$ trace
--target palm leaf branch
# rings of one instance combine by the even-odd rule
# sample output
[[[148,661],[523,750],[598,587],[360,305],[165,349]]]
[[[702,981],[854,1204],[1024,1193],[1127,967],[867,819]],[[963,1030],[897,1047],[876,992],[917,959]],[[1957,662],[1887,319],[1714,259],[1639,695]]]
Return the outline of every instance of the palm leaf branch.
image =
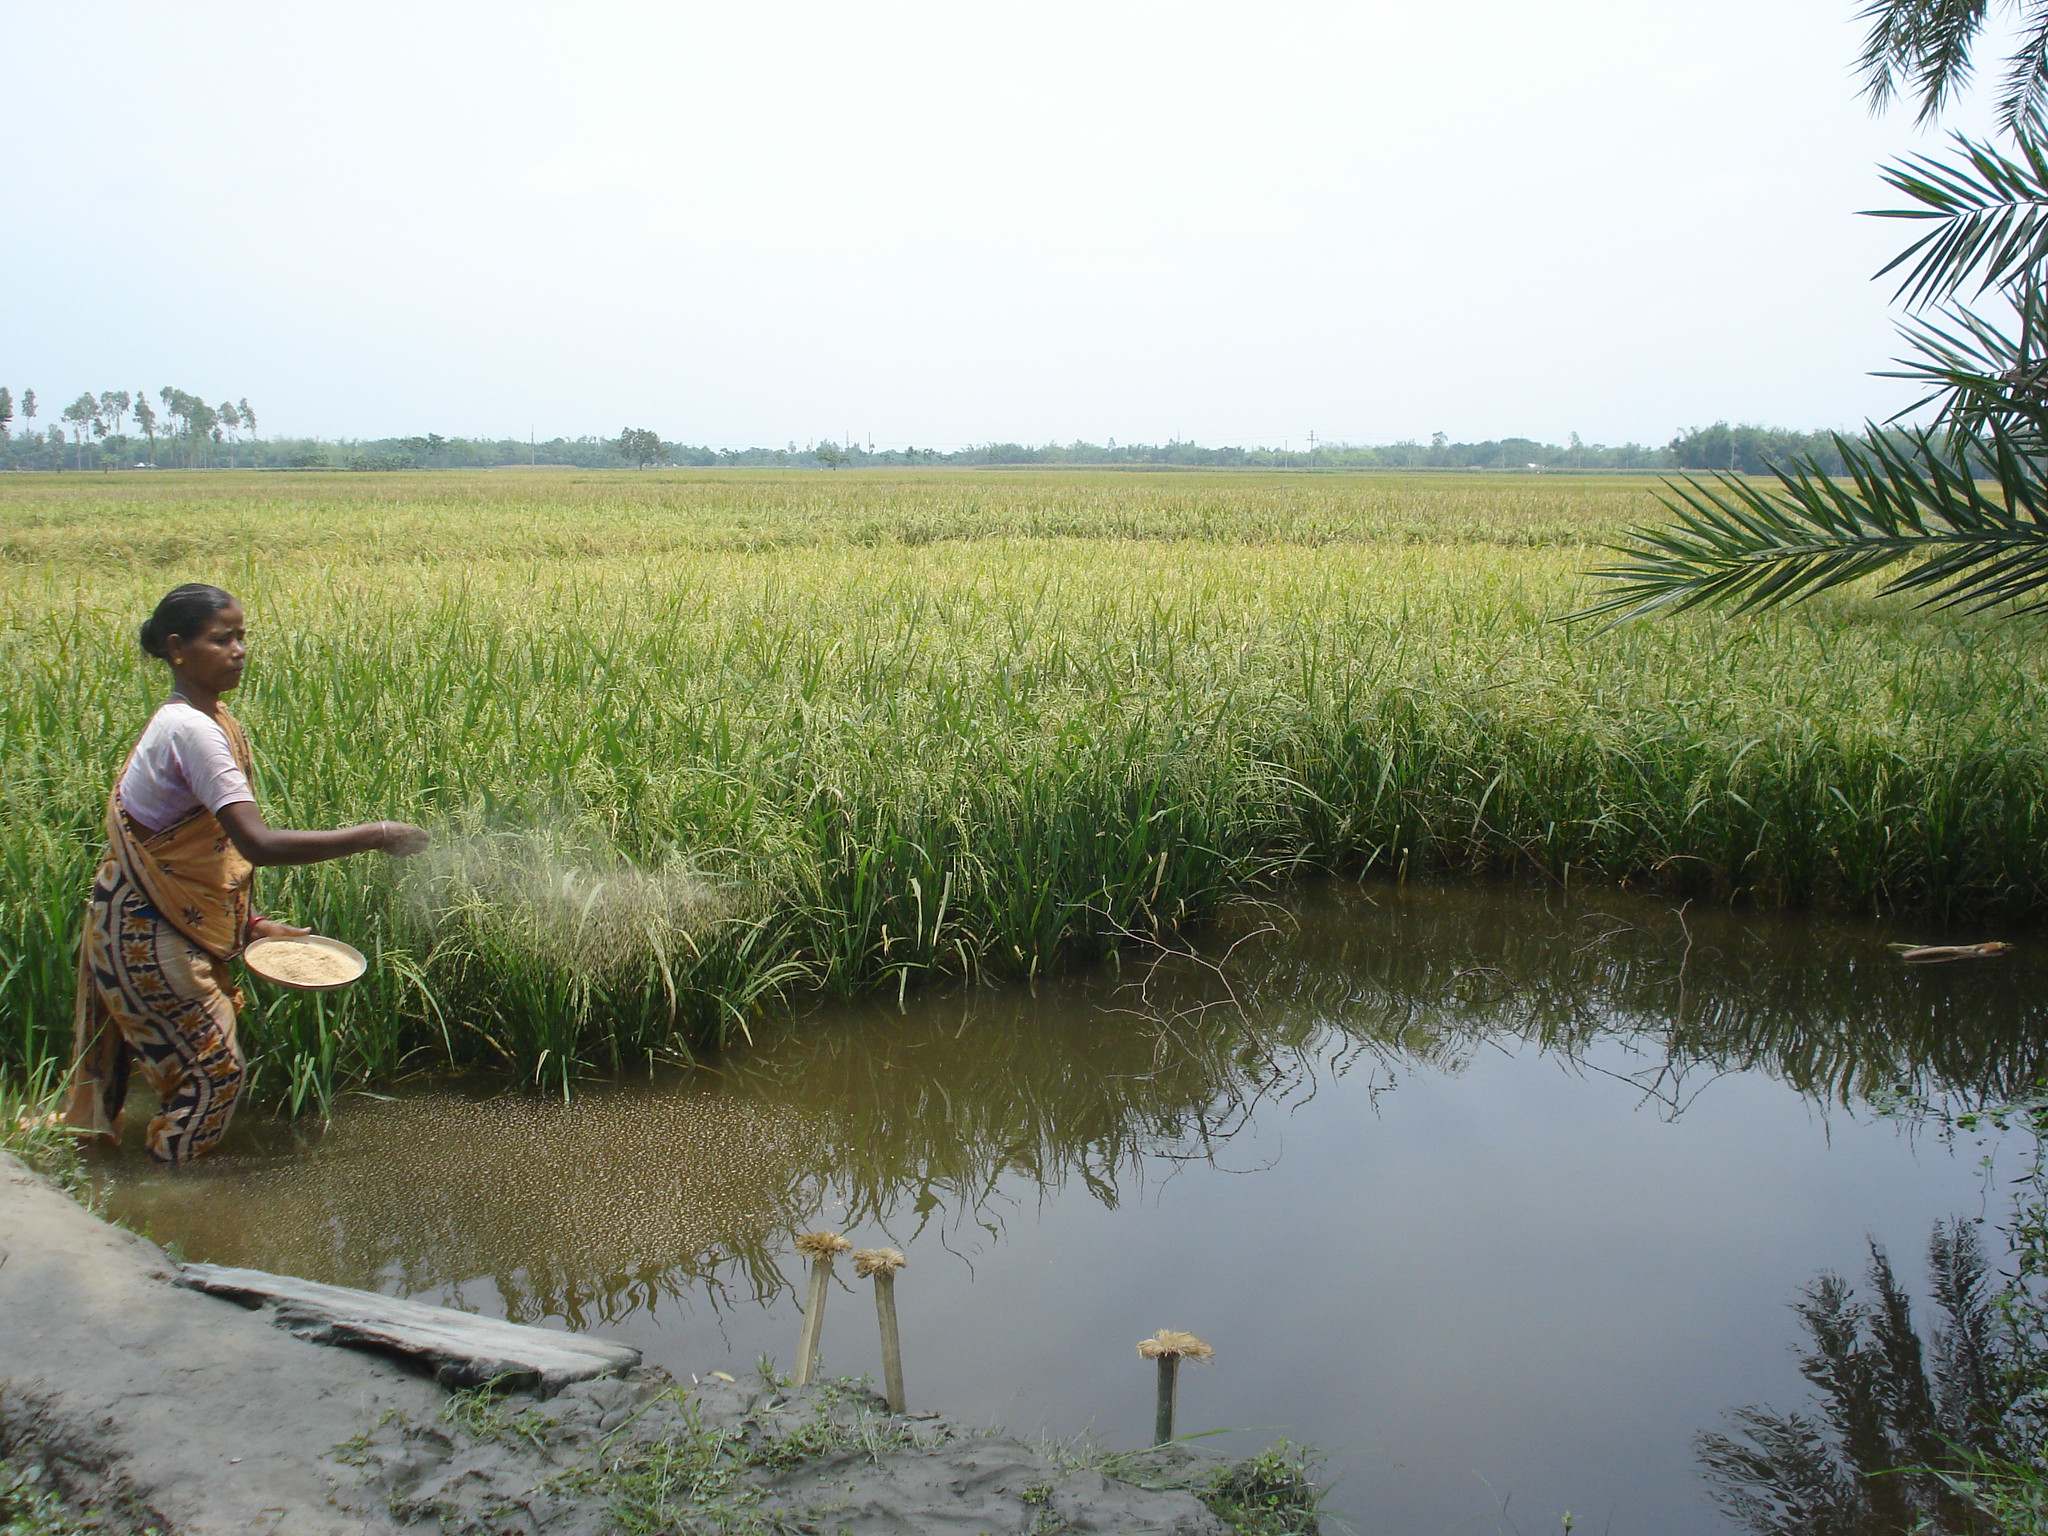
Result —
[[[2034,135],[2021,137],[2017,157],[1956,134],[1952,159],[1945,161],[1928,156],[1910,156],[1882,169],[1883,180],[1916,206],[1865,211],[1871,217],[1937,222],[1938,227],[1914,241],[1875,274],[1879,278],[1905,268],[1895,298],[1911,306],[1945,301],[1975,278],[1977,294],[1996,288],[2048,259],[2048,153]]]
[[[1866,78],[1866,90],[1874,106],[1882,109],[1905,85],[1920,96],[1919,120],[1928,122],[1971,77],[1970,50],[1987,21],[1988,0],[1872,0],[1857,18],[1871,23],[1859,65]]]
[[[2036,3],[2014,48],[2008,64],[2004,91],[1999,104],[2000,120],[2006,131],[2017,136],[2041,127],[2048,104],[2048,14]]]
[[[1832,478],[1808,457],[1774,470],[1774,487],[1727,476],[1666,483],[1665,504],[1676,517],[1671,526],[1634,528],[1609,549],[1622,558],[1589,574],[1615,584],[1607,597],[1566,617],[1567,623],[1605,617],[1614,625],[1656,611],[1716,606],[1743,613],[1797,601],[1906,563],[1882,590],[1887,594],[1914,594],[1923,606],[1976,610],[2011,602],[2022,612],[2048,610],[2048,503],[2038,461],[1996,427],[1977,445],[1921,431],[1834,440],[1848,473]],[[1987,473],[1995,483],[1989,491],[1978,477]]]

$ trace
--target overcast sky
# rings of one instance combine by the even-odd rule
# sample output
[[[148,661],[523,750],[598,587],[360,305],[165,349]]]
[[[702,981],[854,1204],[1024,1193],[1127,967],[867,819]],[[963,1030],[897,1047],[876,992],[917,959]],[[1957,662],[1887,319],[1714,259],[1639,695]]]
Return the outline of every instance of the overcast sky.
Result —
[[[212,400],[248,396],[268,435],[614,433],[627,424],[715,447],[870,434],[879,445],[953,446],[992,439],[1261,443],[1512,435],[1651,441],[1721,418],[1810,427],[1848,425],[1906,402],[1898,385],[1869,378],[1894,352],[1886,289],[1867,279],[1900,241],[1900,226],[1852,216],[1886,201],[1875,162],[1934,142],[1899,112],[1874,120],[1854,92],[1855,0],[1563,0],[992,3],[584,0],[579,3],[0,3],[0,95],[9,132],[0,206],[0,380],[58,407],[84,389],[182,387]]]

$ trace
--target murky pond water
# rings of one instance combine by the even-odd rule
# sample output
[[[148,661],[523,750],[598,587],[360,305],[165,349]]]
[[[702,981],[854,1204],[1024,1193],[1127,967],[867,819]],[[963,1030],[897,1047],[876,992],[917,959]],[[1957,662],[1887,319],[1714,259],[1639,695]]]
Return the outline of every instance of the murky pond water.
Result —
[[[485,1084],[351,1100],[327,1127],[245,1121],[210,1165],[162,1176],[128,1152],[103,1163],[114,1211],[194,1258],[273,1269],[623,1337],[678,1374],[795,1351],[790,1233],[820,1223],[910,1254],[898,1285],[912,1406],[1130,1446],[1150,1429],[1151,1373],[1132,1346],[1161,1325],[1198,1332],[1218,1349],[1212,1366],[1183,1373],[1183,1430],[1239,1429],[1216,1447],[1288,1436],[1329,1450],[1336,1512],[1369,1536],[1553,1530],[1566,1509],[1592,1530],[1677,1536],[1726,1530],[1694,1472],[1691,1439],[1738,1403],[1801,1401],[1788,1301],[1820,1268],[1859,1269],[1868,1237],[1885,1243],[1913,1277],[1934,1218],[2002,1211],[1977,1155],[1869,1112],[1866,1095],[1896,1087],[1971,1098],[2023,1087],[2048,1059],[2048,973],[2027,947],[2000,962],[1906,968],[1884,941],[1949,937],[1925,927],[1734,915],[1620,896],[1333,887],[1227,925],[1205,964],[1127,958],[1118,970],[1025,993],[960,993],[820,1012],[698,1073],[590,1089],[568,1106],[507,1096]],[[872,1311],[862,1283],[828,1308],[825,1368],[878,1373]]]

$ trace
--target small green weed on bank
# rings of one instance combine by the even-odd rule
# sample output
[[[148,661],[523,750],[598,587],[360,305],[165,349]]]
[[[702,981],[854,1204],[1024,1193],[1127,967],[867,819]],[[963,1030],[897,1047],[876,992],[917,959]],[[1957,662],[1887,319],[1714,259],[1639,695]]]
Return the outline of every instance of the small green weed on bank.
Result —
[[[1208,1507],[1233,1531],[1246,1536],[1316,1536],[1320,1529],[1317,1513],[1326,1492],[1317,1479],[1319,1461],[1313,1452],[1283,1440],[1250,1459],[1219,1469],[1197,1493]]]
[[[99,1503],[68,1496],[53,1473],[47,1448],[11,1433],[0,1438],[0,1536],[167,1536],[162,1527],[132,1499],[117,1496]]]
[[[677,1389],[678,1419],[658,1438],[637,1440],[615,1435],[600,1450],[595,1466],[568,1474],[557,1484],[602,1497],[613,1522],[625,1536],[710,1535],[771,1536],[811,1529],[810,1523],[764,1505],[776,1475],[846,1459],[877,1466],[888,1454],[915,1448],[920,1440],[904,1422],[877,1411],[855,1384],[828,1380],[817,1383],[804,1410],[756,1412],[738,1423],[706,1424],[694,1400]]]
[[[47,1484],[39,1466],[0,1461],[0,1536],[96,1536],[108,1529],[73,1513]]]
[[[1047,1452],[1064,1465],[1093,1470],[1140,1488],[1186,1492],[1196,1497],[1231,1531],[1243,1536],[1318,1536],[1322,1529],[1319,1511],[1328,1491],[1320,1480],[1322,1457],[1315,1449],[1282,1438],[1254,1456],[1231,1463],[1199,1455],[1183,1440],[1137,1452],[1103,1453],[1083,1445],[1049,1446]]]
[[[83,1200],[87,1197],[88,1182],[78,1139],[57,1123],[59,1095],[54,1063],[44,1062],[32,1073],[25,1086],[15,1087],[0,1075],[0,1150],[17,1158],[29,1168],[48,1177],[66,1193]]]

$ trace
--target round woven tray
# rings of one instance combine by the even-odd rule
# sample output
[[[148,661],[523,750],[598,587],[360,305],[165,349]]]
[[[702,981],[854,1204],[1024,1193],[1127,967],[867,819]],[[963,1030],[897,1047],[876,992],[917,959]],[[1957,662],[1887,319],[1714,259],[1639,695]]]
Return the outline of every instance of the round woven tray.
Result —
[[[259,938],[244,949],[242,958],[250,971],[265,981],[297,990],[314,991],[334,990],[355,982],[367,971],[367,960],[358,950],[341,941],[316,934],[298,938]],[[347,963],[345,974],[335,963],[336,959]],[[315,979],[315,964],[323,973]]]

